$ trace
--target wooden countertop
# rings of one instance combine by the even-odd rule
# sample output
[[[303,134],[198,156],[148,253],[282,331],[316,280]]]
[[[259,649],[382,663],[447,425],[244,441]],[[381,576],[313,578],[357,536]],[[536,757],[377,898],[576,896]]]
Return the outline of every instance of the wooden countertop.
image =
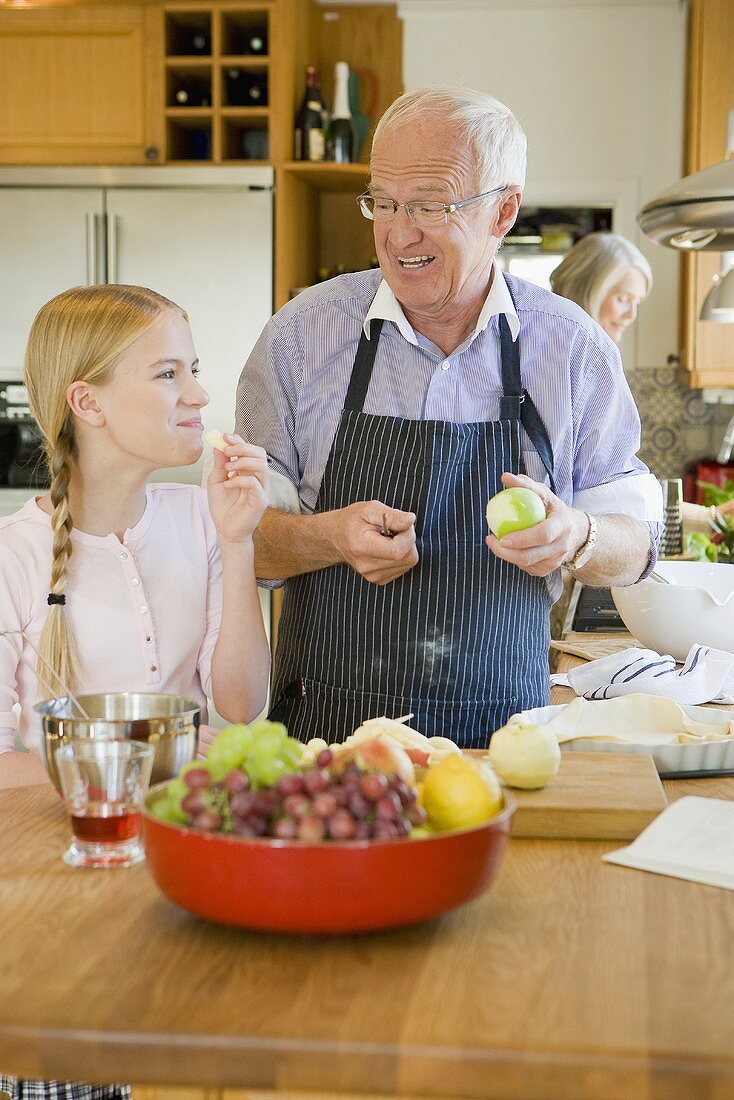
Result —
[[[433,1097],[500,1097],[504,1100],[629,1100],[717,1098],[734,1095],[734,969],[731,965],[734,892],[601,863],[600,856],[619,842],[512,839],[498,882],[484,897],[438,920],[392,933],[319,938],[250,933],[206,923],[176,908],[158,892],[144,865],[119,871],[73,871],[60,861],[68,830],[61,803],[50,786],[0,791],[3,838],[0,854],[0,1068],[22,1075],[195,1087],[212,1100],[218,1088],[275,1089],[280,1098],[316,1094]],[[734,798],[734,778],[665,784],[671,797],[693,791]]]

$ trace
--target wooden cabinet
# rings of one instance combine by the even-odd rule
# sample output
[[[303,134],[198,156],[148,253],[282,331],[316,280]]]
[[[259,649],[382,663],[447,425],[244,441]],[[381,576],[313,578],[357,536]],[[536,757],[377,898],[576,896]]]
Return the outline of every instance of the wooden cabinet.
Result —
[[[153,59],[157,46],[158,20],[154,7],[125,3],[76,7],[0,10],[0,164],[120,164],[156,162],[160,155],[162,131]]]
[[[686,137],[686,174],[696,172],[724,160],[727,116],[734,103],[734,0],[691,0],[689,31],[687,132]],[[700,308],[722,260],[719,253],[702,252],[685,257],[683,261],[683,360],[689,385],[695,388],[734,386],[734,325],[699,320]]]
[[[369,142],[374,124],[389,103],[402,92],[402,29],[394,5],[355,4],[328,9],[312,0],[263,0],[246,4],[235,0],[212,0],[208,4],[185,0],[163,5],[165,155],[167,162],[235,163],[265,161],[274,165],[276,180],[274,308],[282,306],[297,289],[315,282],[321,269],[369,267],[374,250],[371,227],[357,212],[355,198],[367,183]],[[292,161],[294,120],[304,91],[306,65],[313,64],[320,70],[325,103],[332,104],[334,65],[345,60],[360,79],[360,107],[371,116],[371,126],[362,146],[362,164],[305,163]],[[255,90],[261,102],[234,102],[233,83]],[[248,48],[253,35],[259,39],[256,53]],[[193,39],[198,38],[201,51],[194,54]],[[180,90],[189,101],[178,99]]]
[[[164,10],[165,78],[166,159],[172,163],[207,161],[211,163],[269,163],[271,156],[270,138],[274,108],[271,101],[279,70],[288,59],[271,57],[273,3],[166,5]]]
[[[390,103],[402,93],[402,25],[394,5],[350,5],[329,9],[315,3],[286,0],[281,11],[287,25],[300,27],[292,48],[293,74],[289,105],[284,104],[279,149],[284,159],[276,159],[276,245],[275,308],[282,306],[296,289],[314,283],[320,269],[360,269],[369,267],[374,251],[372,225],[360,216],[355,199],[368,182],[369,170],[367,162],[374,125]],[[370,115],[371,123],[361,151],[360,164],[305,163],[292,160],[293,122],[305,88],[305,65],[314,64],[321,74],[325,103],[332,104],[334,67],[337,61],[346,61],[359,76],[361,109]]]
[[[296,289],[316,282],[321,270],[368,268],[374,252],[371,225],[360,216],[354,201],[368,180],[367,160],[373,126],[390,102],[402,92],[402,26],[394,4],[338,4],[330,9],[313,0],[144,0],[131,3],[86,1],[61,7],[0,10],[0,164],[215,164],[268,163],[275,167],[276,189],[274,306],[279,309]],[[294,120],[304,92],[306,65],[318,66],[326,104],[332,105],[334,65],[345,60],[360,78],[360,108],[372,121],[357,164],[307,163],[292,161]]]

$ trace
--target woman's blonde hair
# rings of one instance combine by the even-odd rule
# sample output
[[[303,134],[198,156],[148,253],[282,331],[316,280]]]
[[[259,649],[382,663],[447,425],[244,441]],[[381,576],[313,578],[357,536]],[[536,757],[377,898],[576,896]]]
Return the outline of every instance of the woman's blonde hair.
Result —
[[[24,372],[31,410],[43,435],[43,449],[51,480],[53,544],[49,596],[63,598],[72,550],[71,534],[73,523],[68,501],[69,487],[77,454],[74,419],[66,397],[69,386],[76,381],[103,384],[108,380],[120,355],[170,309],[187,318],[185,312],[165,297],[146,288],[121,284],[71,288],[55,297],[42,307],[31,326],[26,352]],[[40,638],[37,670],[46,682],[49,678],[44,662],[52,668],[61,683],[73,688],[78,669],[75,647],[63,603],[50,600],[49,612]]]
[[[635,245],[622,236],[604,232],[594,232],[584,237],[573,246],[550,276],[551,287],[554,292],[577,303],[598,323],[602,304],[613,286],[622,279],[626,270],[631,267],[640,271],[646,281],[646,294],[650,293],[653,281],[651,268],[647,260]]]

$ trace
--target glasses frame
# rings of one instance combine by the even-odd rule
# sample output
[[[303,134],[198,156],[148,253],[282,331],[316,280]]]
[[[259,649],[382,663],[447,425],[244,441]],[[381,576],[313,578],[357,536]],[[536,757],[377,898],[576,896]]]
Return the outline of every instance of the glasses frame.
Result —
[[[375,197],[369,192],[364,192],[355,198],[362,214],[367,220],[381,222],[393,222],[399,208],[404,208],[410,221],[414,224],[419,224],[415,219],[414,207],[422,202],[418,199],[411,200],[405,203],[400,203],[393,199],[381,198],[380,201],[391,202],[393,207],[393,214],[389,217],[375,217],[374,210],[370,210],[364,201],[368,199],[376,201]],[[502,185],[489,191],[448,204],[436,204],[438,213],[438,206],[443,206],[444,223],[448,223],[448,215],[466,206],[491,196],[501,194],[511,185]],[[434,224],[442,224],[438,222]]]

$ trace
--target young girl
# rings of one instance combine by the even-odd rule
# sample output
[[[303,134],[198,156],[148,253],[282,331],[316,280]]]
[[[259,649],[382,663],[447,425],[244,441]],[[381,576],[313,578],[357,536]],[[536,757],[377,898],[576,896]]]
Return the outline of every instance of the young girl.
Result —
[[[185,484],[146,484],[153,470],[196,463],[203,451],[201,411],[209,397],[197,379],[199,368],[186,313],[154,291],[132,286],[110,285],[71,289],[43,306],[31,327],[26,356],[25,377],[31,408],[42,432],[51,481],[50,490],[0,522],[0,631],[23,631],[76,694],[130,690],[178,694],[205,704],[208,696],[225,719],[235,722],[251,720],[264,707],[270,657],[256,589],[252,534],[266,506],[266,452],[231,435],[225,452],[216,451],[206,491]],[[0,786],[43,779],[38,750],[43,727],[33,705],[50,694],[35,672],[62,693],[31,647],[18,633],[0,637]],[[19,737],[31,754],[14,752],[14,703],[21,703]]]
[[[221,715],[232,721],[251,720],[262,708],[266,698],[269,656],[255,581],[252,533],[266,507],[266,452],[231,435],[224,455],[217,450],[205,497],[197,486],[146,483],[154,469],[196,463],[203,449],[200,411],[209,398],[197,379],[199,366],[185,312],[154,291],[132,286],[111,285],[72,289],[43,306],[30,331],[24,372],[32,410],[42,432],[51,481],[49,494],[30,500],[18,513],[0,521],[0,630],[25,631],[50,666],[78,693],[135,690],[175,693],[205,704],[210,695]],[[19,633],[0,637],[0,786],[43,779],[38,751],[41,725],[32,705],[49,694],[35,677],[36,654]],[[129,1087],[19,1081],[0,1073],[0,1088],[11,1095],[96,1100],[128,1097]],[[31,755],[13,751],[15,702],[21,703],[20,736]],[[52,679],[42,661],[37,663],[44,681]]]

